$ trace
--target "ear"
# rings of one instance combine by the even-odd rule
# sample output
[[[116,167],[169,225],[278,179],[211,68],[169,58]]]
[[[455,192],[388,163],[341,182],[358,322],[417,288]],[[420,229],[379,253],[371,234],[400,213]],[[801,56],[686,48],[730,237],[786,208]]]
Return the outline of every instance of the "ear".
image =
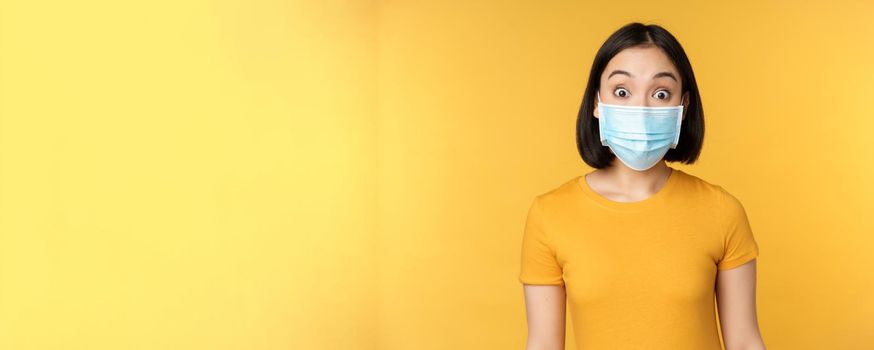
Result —
[[[594,99],[592,103],[594,104],[593,115],[596,119],[599,119],[599,114],[600,116],[598,105],[597,96],[596,99]]]
[[[688,107],[690,103],[689,101],[690,95],[690,93],[688,91],[683,94],[683,114],[682,119],[685,119],[685,117],[688,112]]]

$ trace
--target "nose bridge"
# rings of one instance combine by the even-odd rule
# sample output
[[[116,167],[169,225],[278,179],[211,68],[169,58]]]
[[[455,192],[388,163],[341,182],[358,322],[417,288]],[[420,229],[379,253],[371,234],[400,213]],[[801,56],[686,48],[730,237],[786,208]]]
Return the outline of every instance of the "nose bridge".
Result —
[[[632,101],[631,100],[632,104],[633,105],[637,106],[650,107],[650,100],[648,99],[647,98],[646,94],[636,94],[636,95]]]
[[[634,88],[636,93],[633,94],[631,99],[628,101],[629,105],[635,106],[650,107],[651,102],[647,95],[647,87],[645,83],[641,82],[635,81],[633,88]]]

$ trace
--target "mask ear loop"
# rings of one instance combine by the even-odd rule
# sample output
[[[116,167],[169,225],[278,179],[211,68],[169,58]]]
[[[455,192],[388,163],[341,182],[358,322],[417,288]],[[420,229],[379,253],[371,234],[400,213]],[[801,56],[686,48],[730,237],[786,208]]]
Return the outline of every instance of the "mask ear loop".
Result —
[[[678,145],[678,144],[683,117],[685,107],[683,103],[683,97],[681,94],[681,102],[679,106],[678,107],[678,114],[676,128],[677,134],[672,144],[671,149],[675,149]]]
[[[599,122],[599,134],[600,142],[602,146],[608,146],[607,141],[606,143],[606,138],[604,125],[605,121],[604,119],[600,119]],[[598,104],[601,105],[599,91],[597,92],[598,100]],[[603,109],[601,112],[601,117],[603,117]]]

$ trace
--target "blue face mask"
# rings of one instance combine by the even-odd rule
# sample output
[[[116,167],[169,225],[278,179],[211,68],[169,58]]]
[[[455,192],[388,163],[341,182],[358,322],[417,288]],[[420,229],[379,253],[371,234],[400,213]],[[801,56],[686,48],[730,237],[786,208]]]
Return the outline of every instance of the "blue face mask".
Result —
[[[664,107],[650,107],[615,105],[601,103],[598,92],[599,122],[599,132],[602,145],[608,146],[615,155],[629,168],[639,171],[647,170],[660,161],[670,148],[676,148],[679,139],[684,105]]]

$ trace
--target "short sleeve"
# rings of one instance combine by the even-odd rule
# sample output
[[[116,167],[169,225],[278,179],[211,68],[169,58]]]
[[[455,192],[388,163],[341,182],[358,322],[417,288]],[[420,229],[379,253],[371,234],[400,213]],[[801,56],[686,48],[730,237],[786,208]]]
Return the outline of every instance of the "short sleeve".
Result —
[[[744,264],[756,258],[759,252],[758,245],[755,239],[745,210],[741,202],[734,196],[727,192],[724,192],[723,202],[726,218],[728,219],[725,228],[723,240],[724,244],[723,257],[717,264],[717,268],[721,270],[733,268]]]
[[[555,285],[564,285],[562,274],[562,269],[556,258],[555,251],[549,239],[541,209],[539,198],[535,198],[529,208],[523,234],[521,252],[521,267],[519,277],[519,281],[524,284]]]

